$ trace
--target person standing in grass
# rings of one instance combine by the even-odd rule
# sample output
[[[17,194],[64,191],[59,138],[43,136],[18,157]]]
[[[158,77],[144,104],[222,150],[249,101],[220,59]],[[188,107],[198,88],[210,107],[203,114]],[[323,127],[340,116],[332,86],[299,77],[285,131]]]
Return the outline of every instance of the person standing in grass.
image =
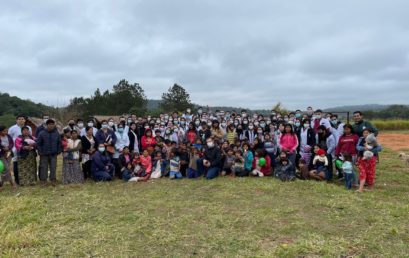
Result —
[[[15,189],[16,185],[12,177],[10,170],[10,166],[12,158],[12,150],[14,146],[13,138],[9,135],[6,127],[2,125],[0,125],[0,159],[2,162],[4,166],[5,171],[1,174],[0,183],[0,187],[2,187],[4,181],[9,181],[11,185],[12,185]]]
[[[17,152],[18,168],[19,166],[20,186],[31,186],[36,184],[37,178],[37,163],[36,158],[37,156],[35,139],[32,135],[31,137],[28,127],[22,127],[22,134],[15,140],[15,145]]]
[[[343,156],[344,160],[342,166],[342,170],[344,174],[345,180],[345,186],[348,190],[352,188],[354,176],[353,171],[352,156],[348,153],[344,153]]]
[[[23,126],[26,126],[26,116],[22,114],[21,114],[16,117],[16,124],[10,127],[8,131],[8,134],[12,137],[13,141],[14,142],[21,133]],[[19,185],[19,175],[17,159],[17,151],[15,147],[13,147],[13,168],[14,178],[15,182]],[[31,127],[27,126],[29,130],[29,134],[32,135],[32,132]]]
[[[45,185],[48,177],[48,171],[50,168],[50,173],[49,177],[53,186],[55,186],[57,180],[56,175],[57,161],[57,157],[62,151],[62,145],[61,138],[56,128],[54,120],[50,119],[46,121],[47,130],[42,131],[37,139],[37,144],[38,152],[40,156],[40,172],[39,176],[42,185]]]
[[[93,135],[93,128],[88,126],[85,129],[86,133],[87,134],[81,137],[82,155],[82,168],[84,176],[84,179],[90,178],[91,180],[92,176],[91,169],[92,160],[92,156],[98,148],[98,143],[97,145],[96,139]]]
[[[63,156],[62,180],[62,184],[79,183],[84,183],[84,177],[80,164],[79,160],[80,156],[80,152],[82,148],[80,139],[78,139],[78,131],[74,129],[71,132],[71,137],[67,139],[67,148]]]

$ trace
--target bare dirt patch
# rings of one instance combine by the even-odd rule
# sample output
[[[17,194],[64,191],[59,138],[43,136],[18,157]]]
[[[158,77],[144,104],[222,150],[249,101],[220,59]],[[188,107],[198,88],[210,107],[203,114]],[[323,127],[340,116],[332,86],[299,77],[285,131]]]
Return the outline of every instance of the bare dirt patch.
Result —
[[[381,133],[378,137],[378,138],[380,142],[383,146],[393,150],[396,151],[400,151],[405,149],[409,149],[409,134],[399,133]]]

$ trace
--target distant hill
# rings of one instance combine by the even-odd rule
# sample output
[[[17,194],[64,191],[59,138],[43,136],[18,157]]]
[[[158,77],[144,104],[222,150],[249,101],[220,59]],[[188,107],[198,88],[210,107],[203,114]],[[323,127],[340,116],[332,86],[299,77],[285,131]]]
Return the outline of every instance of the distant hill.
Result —
[[[0,105],[1,107],[0,112],[0,116],[8,114],[9,115],[13,115],[15,116],[19,114],[23,114],[27,116],[33,116],[40,117],[44,113],[49,113],[56,109],[55,108],[39,103],[35,103],[30,100],[24,100],[19,98],[15,96],[11,96],[6,93],[0,93]]]

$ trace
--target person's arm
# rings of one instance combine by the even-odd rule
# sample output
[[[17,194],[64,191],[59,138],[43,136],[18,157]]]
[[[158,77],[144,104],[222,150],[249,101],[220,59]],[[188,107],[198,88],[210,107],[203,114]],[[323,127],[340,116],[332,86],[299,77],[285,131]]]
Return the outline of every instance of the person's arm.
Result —
[[[299,141],[298,142],[298,137],[294,135],[293,137],[294,139],[294,143],[290,150],[291,153],[295,153],[295,152],[298,147]]]
[[[360,152],[365,151],[365,147],[366,146],[362,145],[362,141],[365,139],[361,138],[358,140],[357,146],[356,144],[356,149]]]
[[[70,150],[73,151],[81,151],[82,149],[82,145],[80,141],[77,146]]]
[[[92,159],[92,162],[96,165],[99,170],[105,170],[105,165],[102,160],[101,158],[101,154],[97,155],[94,155]]]
[[[330,137],[326,138],[328,139],[327,148],[328,148],[327,151],[328,154],[332,154],[334,151],[336,147],[336,141],[335,136],[331,134]]]

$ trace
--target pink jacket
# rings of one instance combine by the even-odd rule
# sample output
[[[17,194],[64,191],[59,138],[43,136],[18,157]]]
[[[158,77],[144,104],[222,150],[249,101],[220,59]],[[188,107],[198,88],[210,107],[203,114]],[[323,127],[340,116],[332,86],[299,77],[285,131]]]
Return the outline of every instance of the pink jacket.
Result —
[[[291,135],[293,134],[285,133],[287,134],[283,134],[280,140],[280,146],[281,150],[288,150],[291,154],[295,153],[296,150],[298,146],[298,139],[296,134]]]
[[[148,156],[146,157],[142,155],[140,157],[141,165],[142,165],[144,169],[145,167],[145,172],[148,174],[150,174],[152,170],[152,165],[151,156]]]

